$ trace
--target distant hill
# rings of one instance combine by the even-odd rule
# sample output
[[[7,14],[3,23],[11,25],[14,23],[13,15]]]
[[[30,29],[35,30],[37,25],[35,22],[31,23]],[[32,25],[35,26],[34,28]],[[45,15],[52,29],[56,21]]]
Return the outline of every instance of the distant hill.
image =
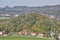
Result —
[[[50,17],[50,15],[53,15],[56,19],[59,18],[60,20],[60,5],[55,5],[51,6],[48,5],[44,6],[35,7],[23,6],[17,6],[11,7],[7,6],[3,8],[0,8],[0,14],[2,14],[6,13],[11,15],[12,16],[16,14],[26,13],[31,12],[40,12]]]

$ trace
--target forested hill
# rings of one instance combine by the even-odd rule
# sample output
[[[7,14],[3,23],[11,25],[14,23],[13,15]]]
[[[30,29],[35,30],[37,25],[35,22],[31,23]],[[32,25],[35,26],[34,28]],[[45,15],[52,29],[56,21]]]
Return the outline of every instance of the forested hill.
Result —
[[[8,19],[2,20],[4,19],[0,19],[0,30],[10,33],[11,32],[18,32],[23,31],[34,32],[38,33],[42,32],[46,32],[44,33],[52,31],[53,32],[58,31],[59,33],[60,29],[60,25],[59,27],[60,23],[59,22],[53,19],[51,19],[47,17],[46,16],[39,13],[30,13],[28,14],[22,14],[19,16],[14,18]]]

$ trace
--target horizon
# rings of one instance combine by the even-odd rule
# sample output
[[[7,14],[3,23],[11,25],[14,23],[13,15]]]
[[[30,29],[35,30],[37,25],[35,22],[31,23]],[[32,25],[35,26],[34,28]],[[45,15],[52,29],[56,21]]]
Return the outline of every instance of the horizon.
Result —
[[[30,6],[28,7],[32,6],[31,7],[37,6],[41,6],[52,5],[50,6],[55,5],[60,5],[60,0],[0,0],[0,7],[4,7],[7,6],[11,7],[16,6]]]
[[[39,7],[50,6],[60,6],[60,4],[57,4],[53,5],[49,5],[37,6],[24,6],[26,5],[22,6],[24,5],[20,5],[18,6],[27,7]],[[2,6],[4,7],[0,6],[1,8],[8,7],[14,7],[16,6],[11,6],[5,5],[7,6]],[[17,4],[16,7],[18,7]]]

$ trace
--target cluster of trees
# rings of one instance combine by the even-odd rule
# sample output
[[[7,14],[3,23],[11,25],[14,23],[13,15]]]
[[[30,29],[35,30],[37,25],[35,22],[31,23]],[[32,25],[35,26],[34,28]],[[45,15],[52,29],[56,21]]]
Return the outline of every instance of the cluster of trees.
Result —
[[[56,32],[56,31],[60,32],[60,25],[59,21],[57,21],[53,19],[51,19],[47,17],[46,16],[39,13],[27,13],[29,14],[25,13],[27,14],[21,14],[20,16],[8,19],[0,19],[0,31],[4,31],[8,33],[13,32],[17,32],[24,31],[33,32],[40,33],[41,32],[48,33],[52,31],[52,32]]]

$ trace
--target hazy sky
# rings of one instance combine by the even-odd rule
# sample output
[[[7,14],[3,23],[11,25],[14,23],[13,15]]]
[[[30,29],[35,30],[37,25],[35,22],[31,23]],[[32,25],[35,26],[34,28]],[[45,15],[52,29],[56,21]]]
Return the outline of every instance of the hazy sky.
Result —
[[[53,5],[60,4],[60,0],[0,0],[0,7],[3,6],[8,6],[6,5],[11,6],[36,6],[49,5]]]

